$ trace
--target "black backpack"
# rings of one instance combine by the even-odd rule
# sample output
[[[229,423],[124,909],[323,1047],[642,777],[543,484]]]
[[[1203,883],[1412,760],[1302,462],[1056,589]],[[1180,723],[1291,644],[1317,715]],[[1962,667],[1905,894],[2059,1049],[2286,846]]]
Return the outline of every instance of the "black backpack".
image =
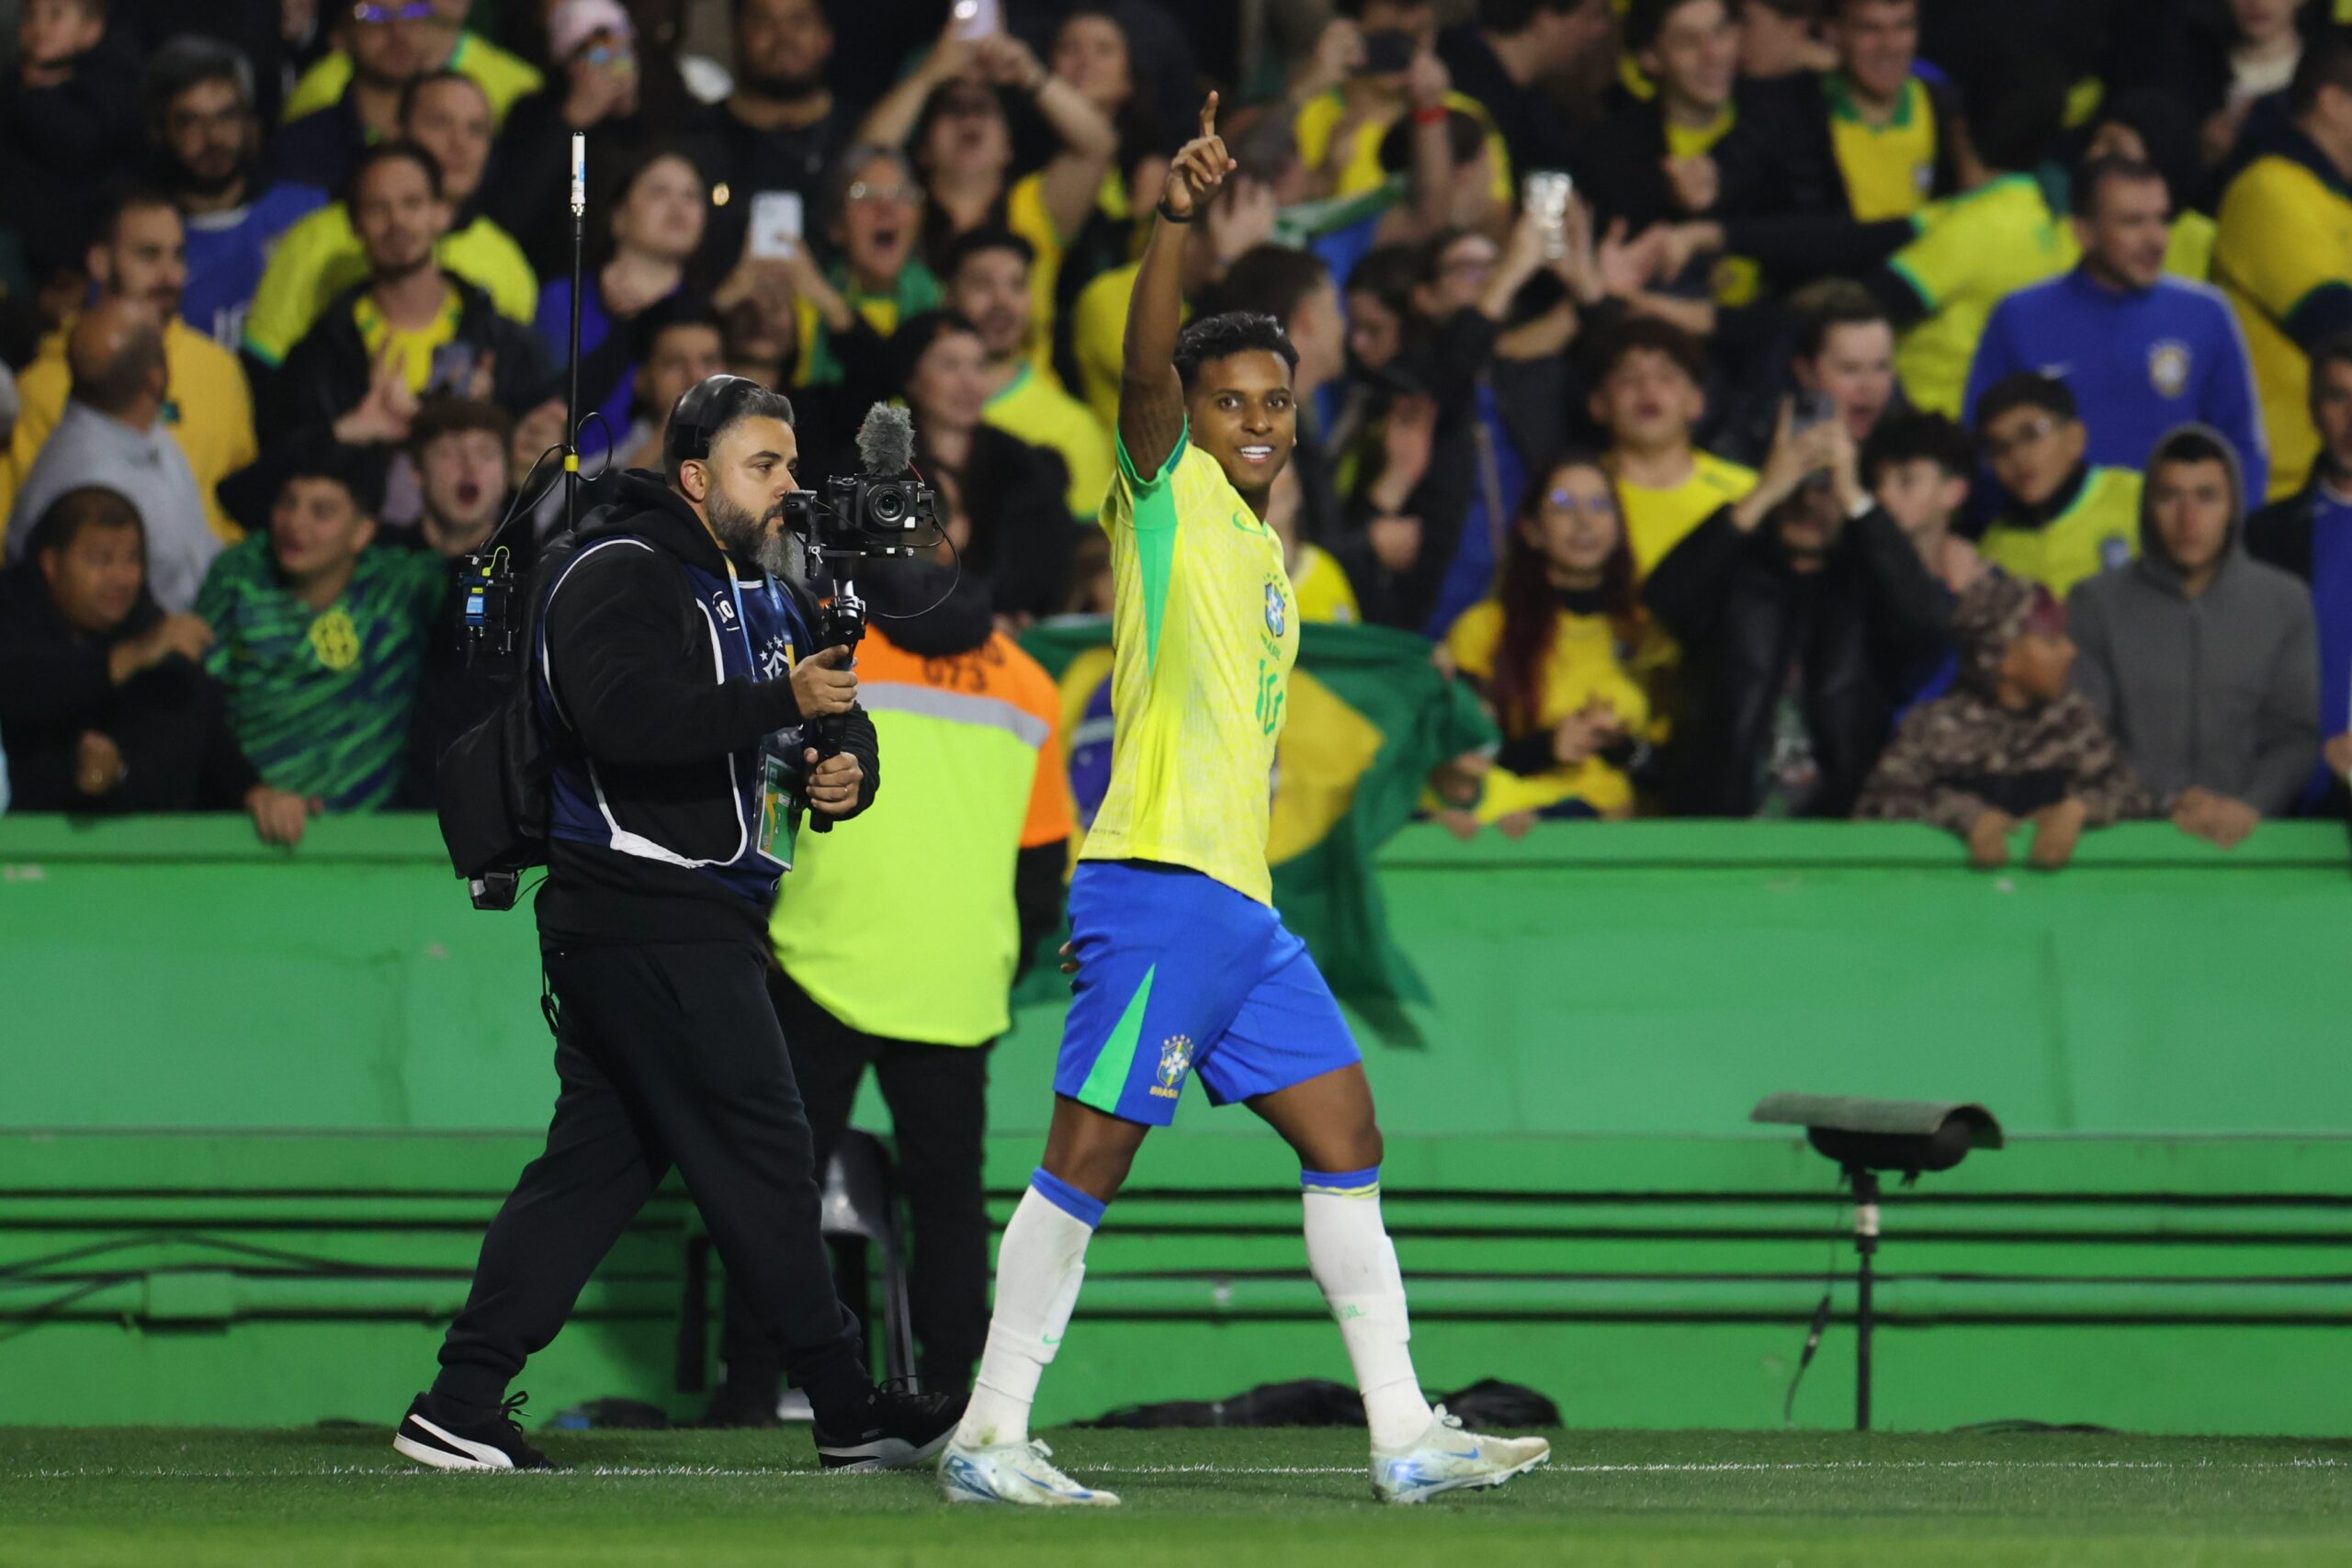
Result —
[[[514,907],[523,872],[546,863],[555,745],[540,714],[533,669],[538,656],[539,620],[551,586],[582,545],[631,533],[612,506],[592,513],[571,535],[554,539],[542,553],[529,581],[517,676],[493,711],[450,743],[437,763],[437,819],[456,874],[466,882],[475,908],[502,911]]]

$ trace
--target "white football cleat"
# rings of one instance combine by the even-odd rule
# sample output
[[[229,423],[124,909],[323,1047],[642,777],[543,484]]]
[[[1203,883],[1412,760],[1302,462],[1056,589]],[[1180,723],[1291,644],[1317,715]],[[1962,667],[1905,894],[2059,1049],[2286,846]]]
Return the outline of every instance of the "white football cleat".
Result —
[[[977,1449],[952,1440],[941,1456],[939,1469],[943,1495],[950,1503],[1007,1504],[1044,1506],[1109,1506],[1119,1505],[1118,1495],[1105,1490],[1091,1489],[1070,1478],[1050,1462],[1051,1450],[1040,1439]]]
[[[1385,1502],[1414,1505],[1448,1491],[1495,1487],[1547,1461],[1551,1452],[1548,1441],[1540,1438],[1510,1438],[1470,1433],[1441,1405],[1434,1409],[1432,1422],[1411,1447],[1395,1450],[1373,1450],[1370,1474],[1375,1496]]]

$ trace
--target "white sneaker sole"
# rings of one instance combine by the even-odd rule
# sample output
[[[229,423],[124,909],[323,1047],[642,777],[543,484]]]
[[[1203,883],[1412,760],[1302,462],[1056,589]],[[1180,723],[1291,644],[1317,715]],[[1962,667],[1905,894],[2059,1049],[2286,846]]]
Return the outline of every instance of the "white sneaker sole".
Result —
[[[950,1478],[943,1468],[941,1478],[942,1497],[948,1503],[1017,1507],[1104,1507],[1119,1506],[1120,1498],[1114,1493],[1096,1491],[1085,1496],[1069,1496],[1041,1490],[1035,1497],[1011,1498],[960,1483]]]
[[[960,1488],[943,1487],[944,1500],[950,1504],[967,1504],[1009,1507],[1087,1508],[1114,1507],[1120,1506],[1116,1495],[1098,1493],[1087,1499],[1051,1497],[1017,1502],[999,1496],[982,1495]]]
[[[1548,1450],[1509,1469],[1486,1475],[1465,1477],[1449,1480],[1405,1493],[1391,1495],[1374,1488],[1375,1497],[1382,1502],[1398,1506],[1418,1505],[1441,1495],[1462,1490],[1492,1489],[1548,1462],[1552,1456]]]
[[[403,1432],[396,1433],[392,1445],[402,1456],[433,1468],[454,1472],[514,1472],[515,1468],[508,1455],[488,1445],[472,1443],[454,1436],[418,1416],[407,1417],[438,1440],[462,1451],[453,1452],[410,1438]]]

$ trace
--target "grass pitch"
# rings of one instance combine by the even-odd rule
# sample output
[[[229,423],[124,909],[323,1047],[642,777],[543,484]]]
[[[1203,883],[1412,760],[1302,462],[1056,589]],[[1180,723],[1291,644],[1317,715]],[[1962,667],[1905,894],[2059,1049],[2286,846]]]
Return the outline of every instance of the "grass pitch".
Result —
[[[805,1432],[550,1435],[545,1445],[570,1474],[459,1477],[417,1471],[389,1450],[389,1430],[0,1429],[0,1565],[58,1568],[104,1564],[200,1568],[525,1565],[952,1564],[956,1568],[1273,1563],[1486,1565],[1528,1562],[1809,1568],[1829,1565],[2111,1565],[2352,1563],[2352,1442],[2317,1440],[1716,1433],[1554,1433],[1554,1463],[1498,1491],[1393,1509],[1369,1500],[1361,1433],[1322,1432],[1055,1433],[1058,1460],[1125,1496],[1119,1510],[1043,1513],[943,1506],[927,1475],[830,1476],[816,1470]]]

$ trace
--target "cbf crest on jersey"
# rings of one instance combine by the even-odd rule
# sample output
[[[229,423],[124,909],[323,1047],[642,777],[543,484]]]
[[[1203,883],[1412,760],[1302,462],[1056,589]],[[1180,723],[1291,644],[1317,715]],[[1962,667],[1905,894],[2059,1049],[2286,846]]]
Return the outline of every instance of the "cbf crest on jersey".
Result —
[[[2193,367],[2193,356],[2188,345],[2177,340],[2163,340],[2151,346],[2149,357],[2149,373],[2152,385],[2160,395],[2167,399],[2178,399],[2188,389]]]
[[[1267,631],[1277,639],[1284,634],[1287,615],[1286,599],[1282,584],[1278,581],[1270,580],[1264,588],[1264,616]]]
[[[1180,1033],[1170,1037],[1163,1043],[1160,1052],[1157,1082],[1150,1089],[1151,1094],[1159,1098],[1176,1099],[1180,1094],[1182,1082],[1193,1058],[1195,1047],[1190,1037]]]

